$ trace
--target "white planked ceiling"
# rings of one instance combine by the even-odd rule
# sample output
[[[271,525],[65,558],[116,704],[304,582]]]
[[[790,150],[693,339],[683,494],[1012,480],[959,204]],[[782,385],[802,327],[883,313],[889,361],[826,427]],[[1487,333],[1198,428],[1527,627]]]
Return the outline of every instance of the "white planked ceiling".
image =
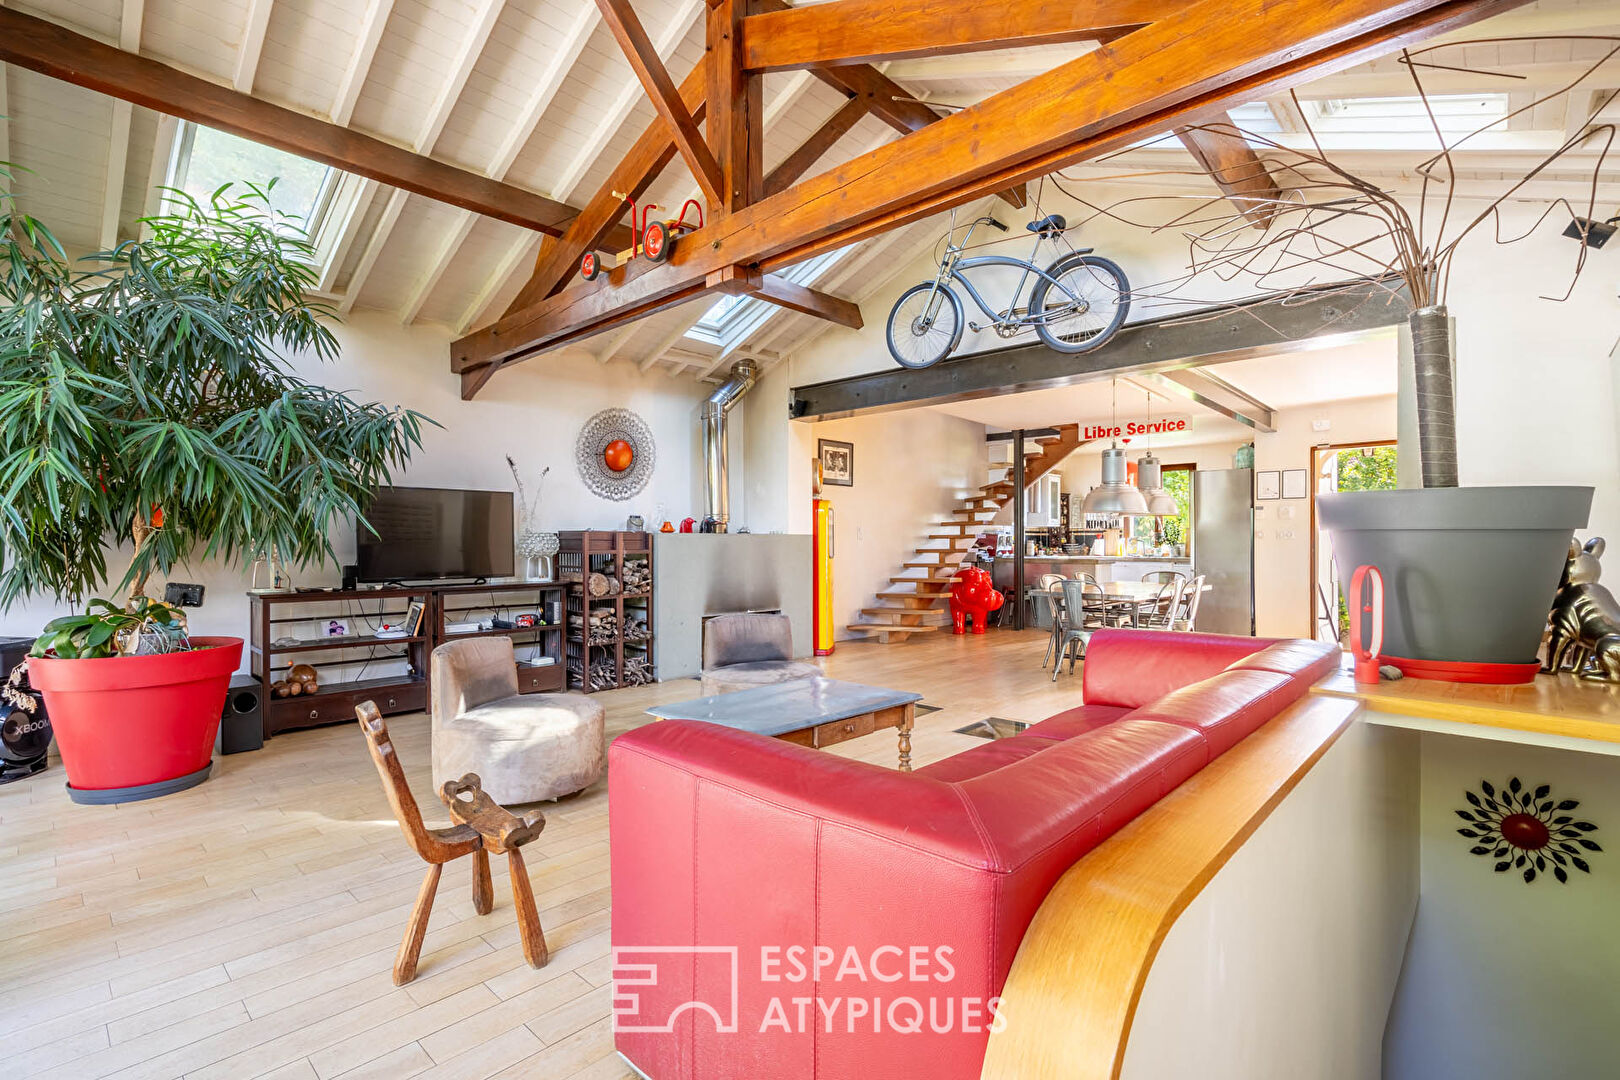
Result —
[[[591,0],[25,0],[14,7],[275,103],[339,122],[394,143],[578,206],[585,202],[656,115]],[[173,121],[32,72],[8,67],[4,74],[4,121],[10,159],[23,167],[12,186],[22,208],[47,222],[75,252],[98,249],[112,220],[119,238],[133,235],[161,177]],[[341,307],[378,309],[464,331],[497,317],[527,277],[539,240],[520,228],[377,185],[345,235],[329,284]],[[753,356],[770,364],[816,337],[828,324],[780,310],[726,351],[683,335],[707,304],[701,301],[582,343],[597,358],[685,377],[718,377],[733,357]],[[894,62],[885,72],[920,99],[965,106],[1092,47],[1066,45]],[[843,97],[805,72],[767,75],[765,169],[773,167],[841,106]],[[942,225],[934,218],[865,242],[814,284],[860,302],[883,290],[892,274],[936,243]],[[1473,29],[1468,35],[1620,31],[1620,7],[1611,0],[1541,0]],[[636,0],[635,7],[677,81],[703,57],[703,0]],[[1544,106],[1515,121],[1503,142],[1469,160],[1470,176],[1486,179],[1510,173],[1529,146],[1574,122],[1561,106]],[[1553,80],[1596,46],[1547,42],[1515,52],[1482,45],[1470,62],[1518,65],[1534,79]],[[1301,90],[1322,97],[1400,93],[1404,69],[1386,57]],[[673,214],[698,189],[678,156],[649,189],[648,198]],[[823,158],[828,167],[899,136],[867,116]],[[1501,78],[1446,72],[1446,92],[1500,89]],[[1188,156],[1174,146],[1139,152],[1137,164],[1170,160],[1183,170]],[[1380,152],[1369,148],[1357,165],[1376,175]],[[869,325],[885,313],[866,311]]]

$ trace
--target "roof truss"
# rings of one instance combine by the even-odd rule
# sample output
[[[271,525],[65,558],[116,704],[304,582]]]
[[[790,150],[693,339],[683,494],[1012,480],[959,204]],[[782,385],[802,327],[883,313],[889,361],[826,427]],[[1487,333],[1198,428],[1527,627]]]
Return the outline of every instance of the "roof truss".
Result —
[[[1155,22],[811,179],[806,179],[731,213],[711,217],[705,228],[681,241],[663,265],[636,260],[597,280],[529,303],[452,346],[451,368],[458,373],[503,363],[584,338],[715,290],[718,283],[748,280],[1154,135],[1170,132],[1237,102],[1266,96],[1325,72],[1334,71],[1516,6],[1516,0],[1349,0],[1326,6],[1315,0],[1197,0]]]

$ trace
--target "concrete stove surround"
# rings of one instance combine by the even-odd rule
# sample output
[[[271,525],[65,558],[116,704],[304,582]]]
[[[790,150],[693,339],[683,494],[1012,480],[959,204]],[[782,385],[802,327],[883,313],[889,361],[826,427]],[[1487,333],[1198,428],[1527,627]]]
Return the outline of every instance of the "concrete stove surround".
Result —
[[[699,676],[701,669],[702,627],[705,619],[719,614],[754,611],[780,611],[790,617],[796,658],[809,656],[812,648],[811,537],[805,534],[744,534],[659,533],[654,538],[654,584],[656,598],[653,629],[657,643],[657,676],[661,680]]]

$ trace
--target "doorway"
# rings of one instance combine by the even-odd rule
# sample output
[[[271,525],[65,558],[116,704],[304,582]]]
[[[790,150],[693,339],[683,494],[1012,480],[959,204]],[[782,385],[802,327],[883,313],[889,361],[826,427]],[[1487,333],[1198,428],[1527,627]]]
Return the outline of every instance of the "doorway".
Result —
[[[1331,535],[1317,525],[1316,499],[1319,494],[1357,491],[1388,490],[1396,487],[1397,448],[1393,440],[1313,446],[1309,513],[1311,542],[1310,573],[1311,623],[1315,640],[1342,642],[1348,637],[1348,611],[1345,603],[1343,586],[1334,563]]]

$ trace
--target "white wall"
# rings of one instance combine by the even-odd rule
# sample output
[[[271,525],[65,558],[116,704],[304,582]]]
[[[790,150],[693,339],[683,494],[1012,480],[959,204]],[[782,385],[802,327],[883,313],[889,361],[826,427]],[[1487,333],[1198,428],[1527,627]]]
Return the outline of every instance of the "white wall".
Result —
[[[1399,990],[1386,1033],[1384,1076],[1391,1080],[1468,1077],[1478,1080],[1613,1076],[1620,1058],[1620,1035],[1615,1026],[1616,977],[1620,970],[1620,873],[1616,873],[1614,832],[1620,824],[1620,760],[1612,756],[1437,734],[1422,734],[1421,898]],[[1585,855],[1592,873],[1571,872],[1565,885],[1546,875],[1527,885],[1516,870],[1494,873],[1494,858],[1468,854],[1477,841],[1460,836],[1457,809],[1468,809],[1464,791],[1479,793],[1482,778],[1504,788],[1514,776],[1532,788],[1551,784],[1550,798],[1580,800],[1570,815],[1599,826],[1590,837],[1606,850]]]
[[[295,358],[294,366],[309,379],[373,400],[415,408],[443,425],[425,429],[422,446],[396,484],[513,490],[505,455],[515,457],[531,490],[542,467],[552,466],[543,490],[540,522],[547,529],[623,528],[628,514],[640,513],[651,522],[659,505],[670,519],[704,515],[698,416],[708,386],[655,374],[641,375],[631,363],[604,367],[578,352],[543,356],[504,370],[470,403],[459,399],[459,380],[449,372],[449,334],[443,327],[404,328],[385,314],[359,313],[335,330],[342,348],[340,360],[326,366],[306,357]],[[641,495],[622,503],[601,499],[587,491],[574,464],[574,442],[583,423],[597,411],[614,405],[636,410],[653,430],[657,459],[651,482]],[[208,588],[204,606],[187,612],[193,633],[245,636],[248,626],[247,569],[212,561],[175,568],[173,580],[200,582]],[[54,597],[32,597],[0,614],[0,633],[32,636],[51,618],[65,612],[66,604]],[[341,574],[337,565],[294,570],[295,584],[336,584]],[[733,518],[745,522],[747,470],[740,459],[734,469]],[[353,525],[337,531],[333,541],[341,561],[353,561]],[[746,411],[734,410],[734,459],[745,439]]]
[[[817,439],[831,439],[855,444],[854,486],[824,486],[822,495],[832,502],[835,521],[834,591],[837,638],[850,636],[844,627],[861,619],[860,608],[876,604],[875,592],[889,588],[888,577],[903,573],[900,564],[919,547],[936,543],[925,539],[933,522],[947,519],[960,498],[985,483],[987,455],[984,426],[926,409],[796,426],[808,429],[810,455]]]

